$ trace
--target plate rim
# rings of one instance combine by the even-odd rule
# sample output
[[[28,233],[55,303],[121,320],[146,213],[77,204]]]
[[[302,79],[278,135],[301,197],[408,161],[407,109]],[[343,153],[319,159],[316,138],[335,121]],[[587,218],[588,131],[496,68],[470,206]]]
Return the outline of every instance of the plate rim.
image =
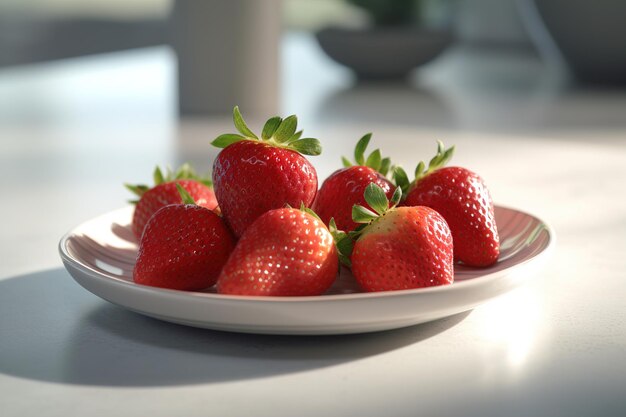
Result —
[[[365,292],[308,296],[292,296],[288,297],[232,295],[177,290],[147,286],[134,283],[105,272],[98,271],[83,263],[70,254],[67,247],[67,243],[77,230],[88,224],[123,210],[127,210],[132,206],[128,206],[107,212],[82,222],[63,235],[58,244],[58,248],[61,259],[65,264],[69,264],[94,278],[127,288],[131,291],[141,292],[158,296],[169,296],[184,300],[190,297],[215,301],[226,301],[234,303],[244,302],[277,303],[308,303],[337,302],[353,300],[374,299],[393,297],[408,297],[422,294],[445,293],[468,290],[473,287],[480,286],[499,278],[503,274],[545,257],[551,253],[556,243],[556,236],[553,228],[548,222],[529,212],[500,204],[493,206],[498,208],[515,211],[531,217],[541,224],[549,236],[546,245],[540,252],[528,259],[507,268],[464,281],[456,282],[449,285],[445,285],[413,289],[373,292]]]

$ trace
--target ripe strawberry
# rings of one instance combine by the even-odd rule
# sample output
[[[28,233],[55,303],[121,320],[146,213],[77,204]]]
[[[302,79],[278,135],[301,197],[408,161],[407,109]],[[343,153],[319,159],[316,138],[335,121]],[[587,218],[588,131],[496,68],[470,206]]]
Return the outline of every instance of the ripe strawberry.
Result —
[[[247,127],[237,107],[234,107],[234,124],[241,134],[224,134],[215,139],[212,143],[215,147],[224,148],[214,162],[213,173],[214,188],[222,213],[237,237],[241,236],[248,226],[267,211],[288,205],[298,206],[302,203],[308,207],[314,199],[317,189],[317,175],[315,169],[301,154],[310,155],[318,155],[322,152],[318,139],[308,138],[300,139],[302,132],[296,132],[297,120],[295,114],[284,119],[277,116],[267,120],[260,139]]]
[[[190,195],[185,192],[181,185],[175,184],[185,204],[168,205],[160,209],[150,219],[141,240],[136,264],[133,273],[134,280],[137,284],[180,290],[201,290],[214,285],[223,266],[226,262],[235,245],[235,240],[222,218],[209,209],[196,205]]]
[[[381,187],[389,199],[392,195],[395,187],[386,177],[390,164],[389,158],[382,159],[378,148],[365,159],[364,152],[371,138],[371,134],[367,134],[360,139],[355,148],[355,166],[347,159],[342,157],[344,168],[336,171],[326,179],[317,194],[312,209],[318,214],[325,224],[329,225],[330,219],[334,218],[338,228],[345,231],[352,231],[359,225],[352,221],[352,208],[355,204],[367,205],[363,195],[368,184],[374,183]]]
[[[459,167],[451,167],[441,168],[452,156],[454,147],[444,151],[443,143],[439,142],[437,155],[430,161],[428,169],[424,172],[424,165],[421,161],[416,170],[415,180],[410,184],[401,170],[396,172],[399,185],[408,188],[408,194],[402,205],[409,206],[428,206],[439,212],[446,220],[452,232],[454,243],[454,258],[469,266],[484,267],[494,264],[497,260],[499,255],[499,238],[494,215],[494,206],[489,192],[483,180],[475,173],[467,169]]]
[[[397,188],[392,199],[391,209],[383,190],[375,184],[370,184],[365,190],[365,198],[369,205],[375,209],[375,213],[361,206],[354,206],[353,217],[356,222],[368,224],[356,233],[358,237],[353,247],[352,256],[352,273],[361,287],[367,291],[379,291],[398,290],[451,284],[454,278],[452,237],[449,228],[442,216],[432,209],[425,207],[395,207],[401,198],[401,189]]]
[[[139,200],[131,201],[135,206],[132,223],[132,230],[136,237],[140,239],[148,221],[159,209],[171,204],[182,204],[180,195],[175,184],[180,184],[192,197],[198,205],[213,210],[218,206],[216,198],[211,186],[211,181],[198,176],[188,164],[185,164],[174,173],[169,170],[164,175],[158,166],[153,173],[155,185],[151,188],[145,185],[134,185],[124,184],[128,189],[139,196]]]
[[[247,228],[222,271],[217,283],[218,293],[225,294],[273,296],[305,296],[322,294],[333,284],[338,272],[338,255],[332,236],[321,220],[309,209],[282,208],[266,212]]]

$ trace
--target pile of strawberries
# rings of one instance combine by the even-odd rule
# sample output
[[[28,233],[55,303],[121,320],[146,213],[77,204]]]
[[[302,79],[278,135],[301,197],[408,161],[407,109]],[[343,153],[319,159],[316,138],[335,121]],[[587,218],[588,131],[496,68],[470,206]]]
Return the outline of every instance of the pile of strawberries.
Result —
[[[495,264],[499,255],[499,241],[490,194],[481,178],[465,168],[444,166],[452,156],[454,148],[447,149],[439,142],[437,152],[427,165],[418,163],[412,182],[402,168],[395,166],[377,150],[364,155],[372,134],[365,135],[356,145],[354,163],[343,158],[344,167],[327,178],[319,189],[316,171],[304,155],[320,155],[322,146],[316,138],[303,138],[295,116],[270,118],[265,124],[260,137],[250,130],[235,106],[234,123],[239,133],[219,135],[211,144],[222,149],[214,162],[211,182],[199,177],[187,164],[176,172],[162,173],[157,167],[154,186],[126,186],[138,195],[131,228],[141,243],[133,275],[136,283],[164,288],[195,291],[214,287],[221,294],[280,296],[304,296],[324,294],[335,281],[341,265],[350,269],[358,284],[366,291],[400,290],[453,283],[455,261],[477,268]]]

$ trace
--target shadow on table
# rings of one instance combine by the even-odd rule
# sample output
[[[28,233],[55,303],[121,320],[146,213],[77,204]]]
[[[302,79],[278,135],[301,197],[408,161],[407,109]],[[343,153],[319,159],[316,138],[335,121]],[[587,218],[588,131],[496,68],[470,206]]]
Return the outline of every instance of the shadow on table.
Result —
[[[170,324],[136,314],[106,303],[78,286],[64,269],[54,269],[0,281],[0,372],[18,377],[63,383],[114,386],[155,386],[205,383],[256,378],[306,371],[364,359],[416,343],[441,333],[462,321],[470,313],[465,313],[422,325],[391,331],[368,334],[335,336],[279,336],[239,334],[206,330]]]

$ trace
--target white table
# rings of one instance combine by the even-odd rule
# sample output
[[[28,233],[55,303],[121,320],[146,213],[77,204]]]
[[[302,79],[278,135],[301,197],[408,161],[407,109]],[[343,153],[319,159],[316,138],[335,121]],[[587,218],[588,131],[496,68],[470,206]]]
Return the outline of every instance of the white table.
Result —
[[[414,159],[431,155],[436,138],[458,146],[454,163],[473,168],[486,179],[497,202],[529,211],[552,223],[558,236],[557,247],[546,267],[524,287],[466,313],[432,323],[384,333],[331,337],[285,337],[232,334],[202,330],[158,322],[115,307],[80,288],[63,269],[55,248],[61,235],[74,225],[124,204],[129,195],[120,184],[125,181],[147,181],[155,163],[176,163],[189,159],[206,170],[217,151],[207,146],[212,137],[230,126],[226,118],[176,121],[174,105],[174,58],[166,48],[157,48],[0,71],[0,243],[0,415],[184,416],[450,415],[481,416],[626,416],[626,108],[626,94],[609,90],[572,92],[560,89],[549,72],[533,58],[459,49],[430,67],[419,80],[420,90],[383,86],[350,88],[348,73],[323,59],[305,36],[291,36],[285,43],[283,98],[285,112],[298,114],[306,131],[322,139],[326,155],[313,160],[322,179],[339,164],[338,154],[349,154],[355,139],[367,131],[374,131],[374,142],[400,162],[412,167]]]

